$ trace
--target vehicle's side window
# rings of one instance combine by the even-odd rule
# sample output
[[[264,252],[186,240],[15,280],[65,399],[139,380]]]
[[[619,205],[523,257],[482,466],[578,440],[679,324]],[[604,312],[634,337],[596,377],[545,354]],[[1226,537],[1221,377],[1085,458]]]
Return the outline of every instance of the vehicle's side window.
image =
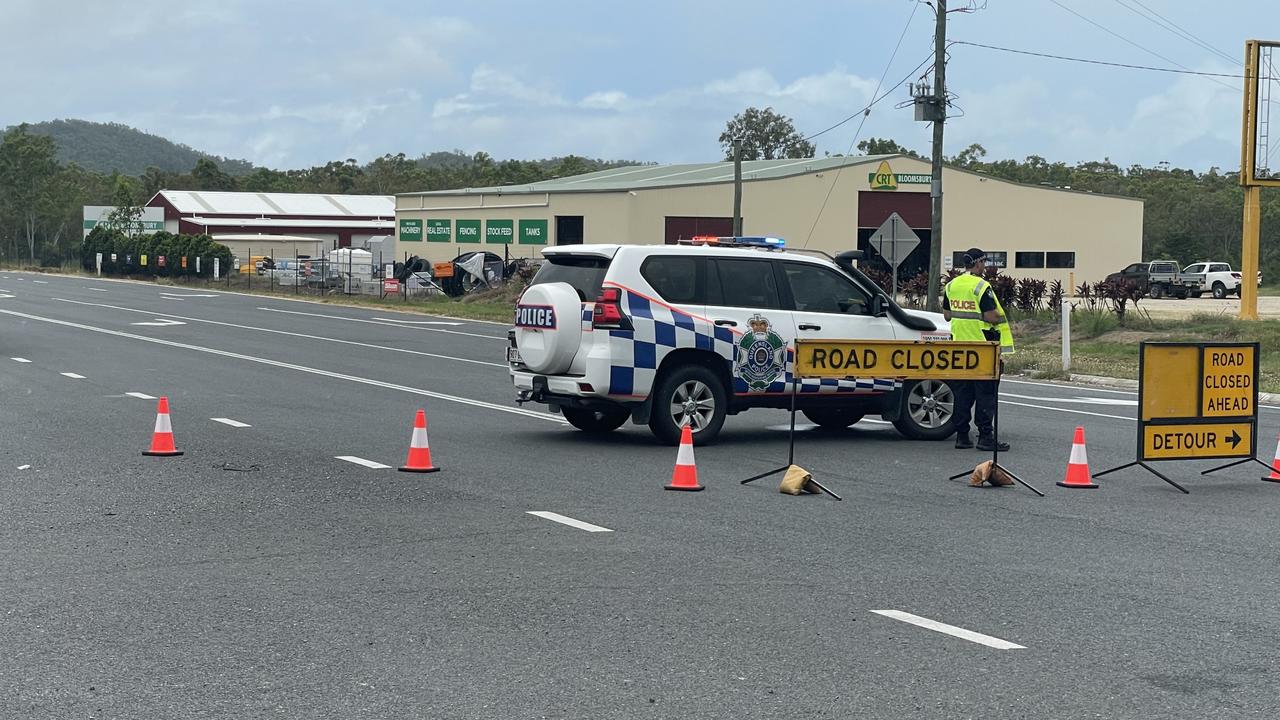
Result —
[[[863,315],[870,313],[870,298],[865,291],[835,272],[819,266],[805,263],[784,263],[783,268],[789,286],[796,311]]]
[[[1200,273],[1204,271],[1204,266],[1200,264],[1196,264],[1188,267],[1186,272],[1191,273]]]
[[[718,258],[713,261],[720,285],[720,305],[734,307],[772,309],[782,309],[780,295],[775,279],[773,263],[767,260],[727,259]],[[707,304],[715,304],[715,300],[711,299]]]
[[[671,303],[684,304],[701,304],[703,300],[699,291],[698,272],[699,259],[691,256],[651,256],[643,262],[640,269],[641,274],[663,300]]]
[[[1211,265],[1211,272],[1229,272],[1229,266],[1226,264],[1219,263]]]
[[[1139,273],[1144,269],[1144,265],[1137,263],[1139,264],[1134,264],[1128,267],[1124,272],[1129,273]]]

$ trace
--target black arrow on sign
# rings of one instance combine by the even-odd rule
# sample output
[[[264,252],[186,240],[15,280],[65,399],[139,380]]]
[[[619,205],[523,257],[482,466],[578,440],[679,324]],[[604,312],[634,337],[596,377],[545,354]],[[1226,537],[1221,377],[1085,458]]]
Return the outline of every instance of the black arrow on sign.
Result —
[[[1231,444],[1231,448],[1234,450],[1238,445],[1242,439],[1236,430],[1233,429],[1232,434],[1228,439]]]

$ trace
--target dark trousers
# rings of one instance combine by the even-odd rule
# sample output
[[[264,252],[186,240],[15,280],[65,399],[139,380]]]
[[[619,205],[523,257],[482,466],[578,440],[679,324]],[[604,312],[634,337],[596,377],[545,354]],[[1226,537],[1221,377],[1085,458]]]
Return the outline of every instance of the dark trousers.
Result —
[[[997,402],[998,380],[986,380],[984,381],[953,381],[955,402],[953,418],[954,427],[958,436],[968,435],[971,421],[976,425],[980,437],[993,437],[993,419]]]

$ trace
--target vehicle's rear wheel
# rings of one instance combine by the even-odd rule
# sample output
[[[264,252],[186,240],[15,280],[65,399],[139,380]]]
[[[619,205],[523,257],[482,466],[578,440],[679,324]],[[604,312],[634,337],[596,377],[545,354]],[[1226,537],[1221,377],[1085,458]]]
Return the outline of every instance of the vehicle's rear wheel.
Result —
[[[955,406],[955,398],[952,386],[945,381],[927,379],[905,383],[903,390],[903,406],[898,419],[894,421],[895,427],[904,435],[912,439],[929,440],[941,440],[950,436],[954,431],[952,424]]]
[[[1188,294],[1192,298],[1199,298],[1203,295],[1202,291],[1189,291],[1180,296],[1180,299],[1184,299]]]
[[[630,410],[621,407],[604,409],[589,409],[564,407],[561,411],[568,422],[576,428],[590,434],[601,434],[613,431],[622,426],[630,416]]]
[[[1214,299],[1222,299],[1226,297],[1227,293],[1225,285],[1221,283],[1215,283],[1212,288],[1212,295]]]
[[[682,365],[674,368],[664,374],[654,391],[649,425],[655,436],[664,444],[675,445],[679,443],[683,425],[689,423],[695,444],[703,445],[712,443],[722,427],[727,411],[727,394],[722,382],[710,369],[699,365]]]
[[[802,410],[803,414],[812,422],[824,429],[841,429],[846,428],[860,421],[866,414],[862,411],[854,408],[833,407],[829,408],[817,408]]]
[[[1155,299],[1161,299],[1165,294],[1163,286],[1159,285],[1152,285],[1149,290],[1149,294],[1150,298]]]

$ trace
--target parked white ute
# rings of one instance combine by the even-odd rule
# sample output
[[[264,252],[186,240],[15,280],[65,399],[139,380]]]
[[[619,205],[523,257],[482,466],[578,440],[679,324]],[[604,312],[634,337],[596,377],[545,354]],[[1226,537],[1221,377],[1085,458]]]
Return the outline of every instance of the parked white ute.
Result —
[[[849,251],[834,259],[783,251],[777,238],[701,238],[698,245],[581,245],[543,249],[545,261],[518,302],[508,352],[510,374],[521,402],[546,403],[579,429],[597,434],[617,429],[628,420],[647,425],[661,442],[677,444],[683,424],[691,424],[696,443],[707,444],[716,438],[727,416],[755,407],[786,408],[790,403],[795,338],[949,340],[949,326],[940,314],[902,310],[852,265],[862,254]],[[882,416],[910,438],[938,440],[951,436],[954,392],[944,380],[901,381],[890,378],[801,379],[796,404],[808,419],[824,428],[848,427],[869,413]]]
[[[1199,290],[1191,292],[1191,297],[1199,297],[1204,292],[1210,292],[1215,299],[1223,299],[1229,294],[1240,295],[1241,291],[1242,277],[1241,273],[1233,271],[1228,263],[1214,262],[1201,262],[1187,266],[1183,271],[1183,276],[1194,276],[1198,283]]]

